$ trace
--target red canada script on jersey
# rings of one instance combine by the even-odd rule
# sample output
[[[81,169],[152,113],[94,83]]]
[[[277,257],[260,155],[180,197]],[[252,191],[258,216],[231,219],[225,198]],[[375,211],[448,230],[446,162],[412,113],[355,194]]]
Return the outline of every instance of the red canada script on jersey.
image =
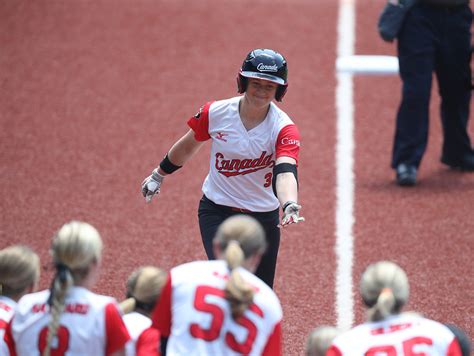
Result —
[[[0,309],[2,309],[8,312],[12,311],[12,307],[11,307],[8,305],[2,302],[0,302]]]
[[[215,155],[216,159],[215,163],[215,167],[219,173],[227,177],[239,175],[244,175],[255,172],[262,169],[266,168],[270,168],[274,166],[275,162],[272,158],[273,154],[267,154],[264,150],[259,158],[251,159],[226,159],[222,153],[218,152]]]

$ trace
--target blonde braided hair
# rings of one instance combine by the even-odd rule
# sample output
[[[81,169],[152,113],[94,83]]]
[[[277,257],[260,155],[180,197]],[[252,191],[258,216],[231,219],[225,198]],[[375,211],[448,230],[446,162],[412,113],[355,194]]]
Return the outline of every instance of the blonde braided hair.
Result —
[[[51,297],[49,302],[51,318],[48,328],[46,347],[43,352],[43,356],[50,356],[50,353],[52,341],[56,335],[60,324],[60,317],[65,308],[65,299],[67,291],[74,285],[74,281],[70,271],[64,266],[59,266],[57,275],[55,277],[52,284]]]

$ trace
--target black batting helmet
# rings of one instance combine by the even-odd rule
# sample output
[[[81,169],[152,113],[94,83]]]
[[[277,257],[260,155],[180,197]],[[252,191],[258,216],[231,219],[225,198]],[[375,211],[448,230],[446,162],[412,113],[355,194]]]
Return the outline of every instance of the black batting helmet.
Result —
[[[287,79],[288,72],[286,59],[279,53],[270,49],[254,49],[248,54],[243,63],[237,78],[238,92],[240,93],[244,93],[247,87],[247,78],[252,78],[261,79],[273,82],[279,85],[275,97],[276,101],[281,101],[286,92],[288,84]]]

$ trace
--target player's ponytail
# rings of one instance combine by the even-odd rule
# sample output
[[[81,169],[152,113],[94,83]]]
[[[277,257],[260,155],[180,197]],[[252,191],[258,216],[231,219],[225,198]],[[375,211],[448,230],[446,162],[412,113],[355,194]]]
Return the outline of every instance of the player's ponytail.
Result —
[[[240,274],[237,269],[242,263],[244,259],[244,254],[238,242],[234,240],[229,242],[225,251],[224,255],[230,271],[230,276],[225,287],[225,298],[230,303],[232,316],[236,319],[241,316],[253,301],[254,292],[251,286],[247,283],[245,281]]]
[[[147,316],[150,315],[156,303],[160,296],[162,288],[166,282],[167,275],[165,271],[159,268],[151,266],[144,266],[134,271],[129,277],[126,284],[127,290],[126,294],[128,298],[120,303],[120,307],[123,313],[125,314],[136,311]]]
[[[361,295],[364,302],[368,308],[367,317],[369,321],[379,321],[384,319],[391,315],[399,313],[408,300],[409,292],[409,286],[408,279],[404,271],[397,264],[387,261],[381,261],[368,266],[362,276],[360,284]]]
[[[239,318],[253,301],[254,291],[250,285],[244,280],[238,269],[244,262],[255,256],[260,256],[265,252],[267,245],[264,229],[256,219],[247,215],[235,215],[226,219],[219,227],[214,238],[214,242],[223,253],[225,259],[228,265],[230,275],[225,287],[225,296],[230,304],[233,318]]]
[[[384,288],[380,293],[374,306],[368,310],[368,319],[372,321],[378,321],[383,320],[392,314],[394,308],[396,303],[395,297],[392,290],[389,288]]]
[[[52,341],[56,336],[59,325],[60,317],[65,308],[65,297],[68,291],[74,284],[73,278],[68,267],[60,263],[56,265],[56,274],[52,282],[49,300],[48,301],[50,308],[51,319],[48,328],[46,347],[43,352],[43,356],[49,356],[51,348]]]

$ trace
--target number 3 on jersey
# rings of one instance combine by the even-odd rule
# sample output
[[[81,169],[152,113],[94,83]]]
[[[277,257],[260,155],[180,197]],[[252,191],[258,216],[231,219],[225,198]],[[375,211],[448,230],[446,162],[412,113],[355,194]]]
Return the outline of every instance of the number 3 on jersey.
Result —
[[[266,188],[271,186],[272,184],[272,172],[267,173],[264,177],[265,179],[264,187]]]
[[[207,302],[205,299],[207,295],[212,295],[224,298],[225,294],[223,290],[209,286],[199,286],[196,290],[194,303],[194,307],[199,311],[211,314],[212,318],[210,328],[204,329],[196,323],[190,324],[190,332],[193,337],[205,340],[210,342],[216,340],[221,333],[225,315],[220,306]],[[258,331],[254,323],[243,315],[234,321],[247,330],[247,338],[240,344],[231,332],[227,331],[225,334],[225,341],[228,346],[236,352],[244,354],[250,353]],[[250,311],[263,318],[263,311],[254,304],[249,307]]]

